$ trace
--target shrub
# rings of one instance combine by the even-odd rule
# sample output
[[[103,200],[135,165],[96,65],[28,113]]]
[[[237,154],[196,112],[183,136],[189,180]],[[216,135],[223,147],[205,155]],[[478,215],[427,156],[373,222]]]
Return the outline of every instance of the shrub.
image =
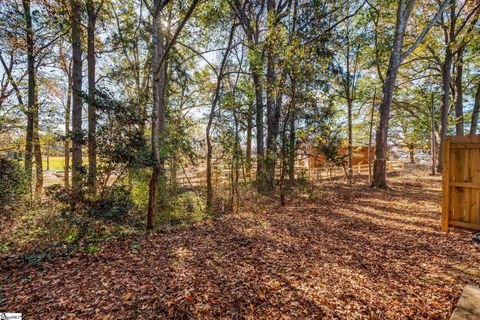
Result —
[[[26,194],[27,186],[25,176],[23,171],[17,161],[5,158],[0,158],[0,211],[4,211],[11,205],[17,201],[21,199],[22,196]]]
[[[90,201],[86,203],[87,207],[87,214],[93,218],[120,223],[124,222],[128,222],[130,213],[135,207],[135,206],[131,199],[131,192],[124,186],[115,186],[107,195],[96,200]]]
[[[204,197],[197,193],[189,191],[170,196],[166,204],[166,208],[158,214],[158,225],[187,225],[206,219],[208,216]]]

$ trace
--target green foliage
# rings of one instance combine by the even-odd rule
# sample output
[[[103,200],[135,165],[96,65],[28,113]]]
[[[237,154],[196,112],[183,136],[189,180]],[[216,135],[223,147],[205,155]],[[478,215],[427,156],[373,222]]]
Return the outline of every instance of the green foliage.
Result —
[[[97,131],[97,137],[98,152],[104,163],[108,165],[125,165],[129,167],[140,167],[148,165],[150,160],[150,152],[147,146],[143,131],[143,125],[146,119],[139,115],[138,110],[134,104],[123,102],[115,99],[111,93],[98,91],[95,103],[99,111],[101,124]]]
[[[89,254],[93,254],[99,251],[99,248],[97,246],[93,245],[88,245],[86,251]]]
[[[131,187],[131,197],[132,201],[140,210],[145,212],[147,209],[149,193],[149,182],[151,174],[151,170],[146,168],[141,168],[143,169],[130,170],[129,175],[130,173]]]
[[[180,193],[171,196],[165,204],[165,209],[160,212],[157,216],[157,225],[163,226],[168,225],[174,226],[177,225],[188,225],[206,219],[208,216],[206,208],[206,201],[203,195],[194,192],[189,191]]]
[[[22,196],[26,194],[27,190],[27,185],[24,173],[17,161],[5,158],[0,158],[0,212],[6,209],[6,208],[22,198]]]
[[[324,155],[329,163],[334,166],[340,166],[345,164],[346,160],[345,156],[339,152],[344,137],[340,128],[336,124],[336,111],[331,101],[327,101],[322,105],[313,103],[312,108],[313,112],[307,116],[307,129],[299,134],[302,137],[306,138],[319,152]]]
[[[124,186],[116,186],[109,191],[107,195],[94,200],[88,201],[85,203],[87,215],[93,218],[120,223],[125,223],[130,221],[128,220],[132,220],[130,214],[135,210],[135,206],[131,198],[130,191]]]

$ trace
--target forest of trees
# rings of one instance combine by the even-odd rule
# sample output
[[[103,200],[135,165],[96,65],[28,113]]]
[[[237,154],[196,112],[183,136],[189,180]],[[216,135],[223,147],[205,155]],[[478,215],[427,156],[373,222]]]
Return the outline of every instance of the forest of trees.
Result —
[[[480,138],[477,134],[480,108],[480,0],[0,0],[0,319],[162,319],[450,319],[457,302],[467,301],[480,316],[480,232],[472,238],[472,230],[480,230]]]
[[[141,206],[146,214],[146,229],[153,229],[157,214],[164,210],[170,194],[177,191],[176,178],[184,166],[205,166],[205,183],[198,187],[209,211],[215,211],[216,199],[225,193],[214,186],[214,168],[220,164],[230,170],[230,208],[239,202],[239,181],[241,176],[248,176],[260,193],[280,192],[282,197],[298,175],[294,166],[301,148],[322,152],[333,166],[344,166],[347,178],[352,176],[352,150],[355,145],[370,145],[375,151],[371,186],[388,189],[386,169],[389,144],[408,146],[412,156],[421,151],[435,154],[437,173],[442,171],[442,142],[447,135],[477,134],[480,99],[480,63],[479,2],[472,0],[399,0],[395,1],[373,0],[311,1],[295,0],[193,0],[189,1],[145,0],[118,1],[114,0],[10,0],[0,3],[0,56],[1,62],[0,123],[1,151],[4,157],[14,157],[22,168],[32,204],[41,201],[44,185],[43,159],[52,154],[63,157],[63,186],[73,209],[88,200],[105,198],[120,186],[130,192],[136,184],[149,191]]]

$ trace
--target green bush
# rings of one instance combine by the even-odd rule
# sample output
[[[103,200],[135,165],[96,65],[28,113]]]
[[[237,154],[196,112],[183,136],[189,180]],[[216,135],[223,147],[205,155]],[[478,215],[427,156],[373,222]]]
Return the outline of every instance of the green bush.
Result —
[[[23,197],[27,191],[27,185],[24,173],[22,169],[17,161],[5,158],[0,157],[0,211],[3,211]]]
[[[124,186],[119,185],[115,187],[111,190],[103,197],[86,203],[87,210],[87,214],[93,218],[120,223],[124,223],[130,220],[130,213],[135,208],[135,204],[132,201],[130,191]]]
[[[170,196],[166,203],[164,210],[157,215],[157,225],[187,225],[206,219],[208,215],[206,208],[206,203],[204,197],[197,193],[190,191]]]

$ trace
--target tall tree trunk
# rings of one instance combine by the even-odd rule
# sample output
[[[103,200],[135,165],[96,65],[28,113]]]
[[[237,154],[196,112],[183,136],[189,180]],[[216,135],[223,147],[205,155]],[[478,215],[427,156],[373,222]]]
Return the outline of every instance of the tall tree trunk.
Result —
[[[163,35],[161,16],[160,11],[153,18],[153,26],[152,30],[153,34],[152,46],[152,81],[153,97],[152,120],[152,133],[151,137],[153,165],[149,188],[149,199],[147,213],[147,230],[152,230],[154,226],[154,220],[158,205],[158,197],[161,177],[163,173],[163,165],[164,157],[160,155],[162,146],[163,148],[166,131],[166,99],[167,77],[167,58],[166,56],[167,40]],[[170,26],[168,26],[166,32],[170,33]]]
[[[434,94],[432,91],[431,100],[431,154],[432,162],[431,175],[435,175],[436,172],[435,167],[436,163],[435,158],[435,120],[434,115],[435,117],[434,97]]]
[[[71,23],[72,35],[72,56],[73,60],[72,69],[72,92],[73,96],[72,105],[72,190],[79,196],[81,191],[83,182],[82,153],[83,136],[82,133],[82,100],[81,96],[82,78],[82,57],[81,34],[81,5],[79,0],[70,0],[72,11]]]
[[[414,5],[415,0],[410,0],[407,6],[404,10],[404,1],[400,0],[398,4],[395,31],[392,50],[386,75],[385,81],[383,85],[383,96],[379,111],[380,115],[379,123],[377,128],[376,137],[376,148],[375,152],[376,156],[374,167],[372,186],[379,188],[387,188],[386,175],[387,142],[391,104],[393,99],[393,91],[395,87],[395,83],[399,68],[402,60],[402,56],[401,52],[403,44],[405,32],[409,16]]]
[[[70,123],[71,111],[72,89],[72,81],[71,70],[69,70],[68,79],[67,99],[66,103],[65,116],[65,129],[64,152],[64,186],[66,189],[70,188],[70,180],[69,176],[70,162]]]
[[[393,97],[393,91],[395,87],[395,82],[401,62],[406,57],[414,51],[423,40],[449,3],[449,0],[443,1],[440,6],[433,19],[427,24],[413,44],[406,50],[402,52],[404,38],[408,21],[415,5],[416,0],[399,0],[397,10],[395,32],[393,42],[393,46],[390,57],[389,66],[387,70],[386,77],[383,86],[383,95],[382,102],[380,106],[380,119],[376,134],[376,160],[375,158],[372,186],[380,188],[387,188],[386,177],[386,164],[387,146],[388,126],[391,104]]]
[[[292,107],[290,118],[289,130],[288,163],[288,171],[289,181],[292,185],[295,181],[295,166],[296,144],[296,140],[295,117],[295,107]],[[293,104],[295,104],[295,101],[292,101]]]
[[[472,115],[471,123],[470,134],[473,135],[477,133],[478,120],[480,105],[480,81],[477,86],[477,87]]]
[[[346,72],[347,70],[346,79],[346,89],[347,111],[347,118],[348,126],[347,124],[348,136],[348,179],[353,179],[353,140],[352,110],[353,100],[351,87],[350,66],[350,46],[349,27],[348,22],[346,26],[347,34],[347,43],[346,47],[347,52],[346,57]]]
[[[39,123],[38,100],[37,95],[35,92],[35,100],[34,117],[33,140],[34,146],[35,168],[36,175],[35,190],[35,199],[40,200],[43,189],[43,169],[41,148],[39,134]]]
[[[170,34],[172,13],[169,11],[166,30],[167,37],[163,37],[161,16],[164,8],[168,1],[154,0],[153,5],[149,10],[153,18],[152,35],[152,84],[153,96],[151,141],[152,147],[152,161],[153,159],[152,172],[149,188],[149,197],[147,213],[147,230],[152,230],[154,226],[154,218],[157,210],[159,187],[160,180],[164,175],[163,164],[165,155],[161,154],[160,148],[164,146],[166,131],[166,89],[168,86],[167,68],[168,55],[169,51],[175,43],[177,37],[198,3],[198,0],[193,0],[186,14],[177,29],[173,37]],[[171,39],[168,43],[167,38]],[[162,181],[163,185],[166,182]]]
[[[464,134],[464,126],[463,103],[463,88],[462,84],[463,70],[463,48],[460,48],[458,51],[456,66],[456,75],[455,79],[456,95],[455,107],[456,123],[456,135],[463,136]]]
[[[247,119],[247,124],[246,145],[246,175],[249,180],[251,178],[252,160],[252,142],[253,120],[253,101],[252,101],[249,106],[248,110]]]
[[[353,140],[352,109],[352,101],[349,96],[347,99],[348,129],[348,175],[349,179],[353,179]],[[349,90],[347,90],[347,95],[350,96]]]
[[[442,90],[443,88],[442,99],[441,111],[440,120],[440,136],[438,157],[439,161],[437,163],[437,172],[442,172],[443,166],[443,161],[441,160],[443,155],[443,142],[446,136],[448,124],[449,107],[450,93],[451,69],[453,56],[449,46],[446,51],[444,63],[442,67]]]
[[[95,95],[95,68],[96,64],[95,49],[95,30],[97,10],[94,5],[93,0],[87,0],[86,4],[88,20],[87,29],[87,54],[88,76],[88,168],[88,176],[87,181],[90,194],[96,194],[96,176],[97,166],[96,162],[97,158],[96,133],[96,118]]]
[[[413,145],[409,145],[407,146],[409,150],[410,163],[413,164],[415,163],[415,150]]]
[[[265,157],[264,142],[264,117],[263,94],[263,88],[260,76],[260,72],[257,68],[257,66],[253,66],[252,71],[252,77],[255,89],[256,105],[255,115],[256,117],[256,151],[257,159],[256,178],[257,190],[260,191],[264,189],[265,179],[265,174],[264,161]]]
[[[374,91],[374,95],[373,97],[371,113],[370,118],[369,134],[368,151],[368,156],[367,154],[368,160],[368,171],[369,169],[368,175],[369,179],[369,183],[372,183],[372,166],[371,162],[372,158],[371,152],[373,133],[373,127],[375,108],[376,102],[377,88],[375,87]]]
[[[220,69],[218,75],[216,86],[213,98],[207,125],[206,129],[207,151],[207,202],[206,204],[208,209],[211,210],[212,209],[213,199],[212,170],[212,161],[213,147],[211,141],[211,129],[215,115],[217,103],[218,103],[220,96],[221,85],[227,60],[229,54],[233,39],[235,28],[235,26],[232,26],[229,37],[228,44],[221,62]]]
[[[266,176],[265,187],[266,191],[272,191],[275,187],[275,168],[277,147],[278,127],[278,122],[276,119],[277,108],[275,98],[275,65],[274,40],[273,35],[274,35],[276,15],[275,14],[275,0],[267,0],[267,24],[269,30],[267,34],[266,47],[267,71],[266,72],[266,90],[267,128],[266,154],[265,163],[265,178]]]
[[[22,0],[26,25],[27,60],[28,76],[28,102],[26,114],[27,116],[26,141],[25,148],[25,169],[31,193],[33,196],[32,189],[32,166],[33,162],[32,160],[33,156],[35,111],[36,105],[36,87],[35,66],[34,45],[32,21],[31,13],[30,0]]]
[[[257,191],[261,191],[264,189],[265,181],[265,172],[264,125],[263,83],[262,79],[263,69],[263,58],[262,49],[259,43],[259,35],[258,20],[260,16],[252,15],[240,1],[228,1],[242,26],[247,38],[250,49],[250,57],[249,62],[255,94],[255,102],[256,150],[257,159],[256,178],[256,183]]]
[[[448,29],[447,26],[443,26],[444,40],[446,46],[445,51],[445,58],[444,63],[442,66],[442,85],[443,93],[442,98],[441,113],[439,133],[439,147],[437,168],[437,172],[441,173],[443,169],[443,142],[447,133],[449,112],[450,110],[450,91],[452,66],[453,58],[452,45],[455,35],[456,13],[456,0],[451,0],[450,11],[450,24]]]

